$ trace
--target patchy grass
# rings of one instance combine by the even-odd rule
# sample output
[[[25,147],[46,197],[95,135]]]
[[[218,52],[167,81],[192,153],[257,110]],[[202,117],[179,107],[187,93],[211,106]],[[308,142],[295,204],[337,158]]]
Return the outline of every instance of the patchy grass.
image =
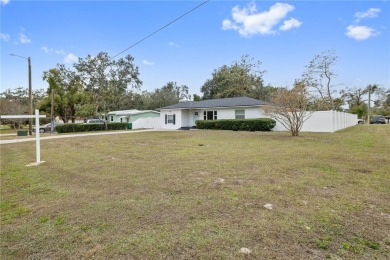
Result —
[[[333,134],[303,133],[301,137],[291,138],[288,133],[215,131],[154,132],[66,139],[44,140],[41,144],[43,164],[36,167],[24,167],[35,160],[35,147],[30,143],[1,145],[1,241],[0,259],[60,259],[64,258],[179,259],[251,258],[256,259],[310,259],[341,258],[390,259],[390,155],[390,127],[386,125],[359,125]],[[240,248],[249,248],[251,252],[248,256],[240,253]],[[272,204],[272,210],[265,208],[264,204]]]

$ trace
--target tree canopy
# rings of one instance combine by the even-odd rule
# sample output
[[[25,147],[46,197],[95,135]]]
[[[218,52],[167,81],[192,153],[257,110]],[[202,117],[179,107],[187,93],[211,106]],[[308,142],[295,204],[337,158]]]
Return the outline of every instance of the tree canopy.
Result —
[[[201,92],[203,93],[203,99],[225,98],[245,96],[264,100],[268,100],[271,92],[275,89],[270,86],[264,86],[263,77],[265,70],[260,70],[261,62],[255,60],[247,55],[243,55],[240,61],[235,61],[231,66],[225,65],[215,70],[212,74],[212,78],[206,81],[201,88]]]

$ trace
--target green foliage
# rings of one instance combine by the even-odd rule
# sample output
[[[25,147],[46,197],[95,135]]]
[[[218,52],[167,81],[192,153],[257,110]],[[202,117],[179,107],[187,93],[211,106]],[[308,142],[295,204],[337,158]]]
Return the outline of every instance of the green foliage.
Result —
[[[331,240],[333,240],[329,237],[322,237],[316,240],[316,242],[317,246],[320,248],[325,250],[329,248],[331,244]]]
[[[119,122],[117,123],[109,123],[107,126],[109,131],[110,130],[126,130],[127,128],[128,123],[123,123]]]
[[[56,131],[59,133],[81,132],[96,131],[103,131],[104,129],[104,124],[63,124],[65,125],[60,125],[56,127]]]
[[[199,129],[212,129],[218,130],[251,131],[270,131],[276,125],[276,121],[272,119],[268,118],[259,118],[257,119],[233,119],[211,120],[200,120],[196,121],[196,127]]]
[[[55,130],[59,133],[83,132],[96,131],[104,131],[105,129],[104,124],[66,124],[62,125],[58,125]],[[127,123],[110,123],[106,126],[108,130],[123,130],[127,129]]]
[[[242,56],[240,61],[236,61],[230,66],[225,65],[215,70],[212,74],[212,78],[206,81],[201,88],[201,92],[203,93],[203,99],[225,98],[245,96],[264,100],[268,100],[272,92],[275,88],[263,85],[263,75],[265,71],[260,70],[261,61],[256,61],[247,55]]]
[[[76,114],[77,108],[85,103],[86,97],[84,92],[79,78],[75,72],[69,70],[63,65],[58,65],[57,67],[44,72],[43,79],[47,81],[49,85],[47,92],[47,96],[38,104],[38,108],[44,111],[49,114],[51,113],[52,91],[54,91],[54,109],[55,115],[60,116],[62,120],[66,123],[70,120],[74,122]]]
[[[201,101],[202,99],[199,95],[195,94],[193,96],[193,101]]]
[[[96,105],[94,115],[118,109],[118,104],[120,104],[122,96],[126,94],[128,89],[138,89],[143,82],[138,78],[139,74],[138,67],[134,65],[134,58],[130,55],[116,60],[112,58],[106,52],[102,52],[95,56],[88,55],[86,58],[79,58],[78,62],[74,64],[74,68],[79,79],[88,98],[88,103]]]
[[[367,105],[364,103],[359,104],[361,105],[355,105],[351,108],[350,112],[353,114],[357,114],[357,115],[359,119],[365,117],[367,114]]]
[[[144,109],[151,109],[151,110],[159,108],[177,103],[191,99],[191,95],[189,93],[188,86],[184,85],[179,86],[176,82],[169,82],[160,89],[156,89],[152,92],[143,92],[143,105]]]

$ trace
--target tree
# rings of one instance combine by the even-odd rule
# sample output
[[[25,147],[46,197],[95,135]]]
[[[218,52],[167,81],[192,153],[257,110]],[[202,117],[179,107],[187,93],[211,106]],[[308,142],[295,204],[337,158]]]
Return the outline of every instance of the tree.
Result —
[[[333,50],[327,50],[315,56],[305,67],[306,69],[302,76],[305,84],[318,97],[315,101],[317,110],[327,110],[331,109],[335,110],[334,98],[333,96],[336,92],[334,89],[333,79],[337,76],[333,68],[335,65],[338,59]]]
[[[264,87],[263,82],[263,76],[265,71],[260,69],[261,62],[255,60],[247,55],[243,55],[240,61],[236,61],[230,66],[225,65],[215,70],[212,74],[212,78],[206,81],[201,88],[201,92],[203,93],[203,99],[225,98],[234,97],[246,96],[260,99],[267,100],[269,96],[269,92],[273,89],[271,86]]]
[[[179,86],[176,82],[169,82],[160,89],[156,89],[154,92],[148,93],[150,95],[145,97],[149,100],[145,102],[147,109],[155,109],[184,101],[188,101],[191,100],[191,96],[189,92],[188,86],[184,85]]]
[[[54,111],[66,124],[70,119],[74,123],[76,118],[77,108],[81,107],[85,103],[86,97],[82,89],[81,83],[78,77],[75,72],[69,70],[63,65],[58,65],[57,67],[43,73],[43,79],[47,81],[49,85],[47,91],[47,95],[39,104],[39,108],[49,113],[51,112],[51,97],[52,89],[54,92]]]
[[[356,106],[360,106],[362,104],[366,101],[366,96],[368,93],[368,88],[348,88],[345,90],[343,90],[339,93],[341,94],[341,98],[345,100],[349,107],[351,109]]]
[[[122,96],[130,89],[138,89],[142,83],[139,77],[138,67],[133,64],[134,58],[130,55],[127,56],[118,60],[113,60],[107,53],[101,52],[95,57],[88,55],[85,59],[79,58],[78,62],[73,65],[85,90],[89,93],[87,97],[91,98],[90,103],[95,105],[95,116],[99,113],[118,109],[118,105]]]
[[[292,89],[284,88],[278,88],[274,93],[271,100],[272,105],[265,108],[266,114],[273,118],[284,126],[288,130],[291,132],[292,136],[298,136],[305,121],[311,116],[312,112],[308,110],[311,102],[311,98],[308,91],[306,85],[301,81],[296,81]]]
[[[194,94],[193,97],[193,101],[201,101],[202,100],[201,96],[197,95],[198,94]]]
[[[384,110],[382,110],[384,103],[386,99],[386,93],[384,89],[375,84],[371,84],[364,88],[350,88],[341,91],[341,98],[345,100],[347,103],[351,112],[352,113],[357,114],[359,118],[363,118],[367,116],[369,111],[368,110],[368,97],[370,94],[370,99],[374,104],[373,110],[378,114],[383,114]]]
[[[0,94],[0,110],[2,115],[21,115],[29,113],[29,99],[28,90],[21,87],[12,90],[8,89]],[[13,124],[14,129],[19,128],[20,125],[27,122],[27,120],[21,119],[8,119],[9,123]]]

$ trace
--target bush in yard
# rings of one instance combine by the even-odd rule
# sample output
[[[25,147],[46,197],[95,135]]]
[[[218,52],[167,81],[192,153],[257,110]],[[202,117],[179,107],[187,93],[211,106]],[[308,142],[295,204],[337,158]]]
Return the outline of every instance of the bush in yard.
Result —
[[[79,132],[98,131],[102,131],[106,130],[104,124],[66,124],[62,125],[58,125],[55,130],[59,133]],[[107,126],[109,131],[110,130],[125,130],[127,127],[127,123],[109,123]]]
[[[128,123],[123,123],[117,122],[119,123],[109,123],[107,126],[109,131],[110,130],[126,130],[127,128]]]
[[[275,127],[276,121],[270,118],[260,118],[256,119],[233,119],[211,120],[200,120],[196,121],[196,129],[205,129],[226,130],[230,130],[239,131],[237,130],[246,131],[271,131],[271,129]]]

